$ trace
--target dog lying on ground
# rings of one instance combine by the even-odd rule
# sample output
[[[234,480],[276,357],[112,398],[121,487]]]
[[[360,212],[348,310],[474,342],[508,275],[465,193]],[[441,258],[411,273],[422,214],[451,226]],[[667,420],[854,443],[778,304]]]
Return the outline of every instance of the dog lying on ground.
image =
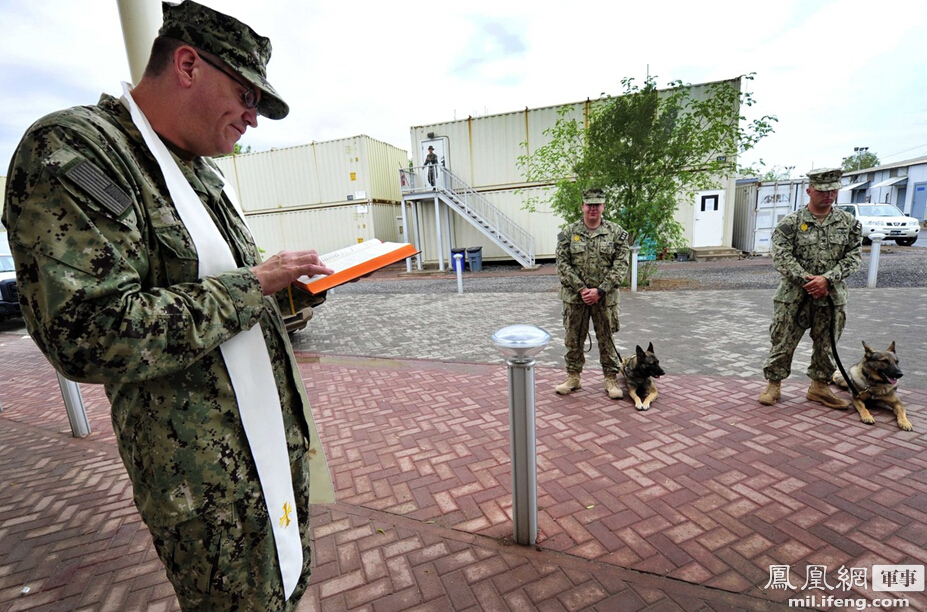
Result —
[[[634,401],[637,410],[646,411],[658,396],[658,391],[653,380],[665,374],[664,370],[660,367],[658,359],[654,353],[652,341],[645,352],[638,344],[635,354],[625,359],[618,355],[620,371],[627,385],[630,398]]]
[[[874,419],[867,408],[881,405],[891,408],[895,414],[898,426],[904,431],[910,431],[914,428],[907,418],[905,408],[896,393],[898,379],[903,376],[895,350],[894,340],[886,351],[874,351],[863,341],[865,352],[863,358],[849,369],[848,375],[858,394],[851,399],[863,423],[874,424]],[[850,388],[838,370],[834,373],[832,381],[843,389]]]

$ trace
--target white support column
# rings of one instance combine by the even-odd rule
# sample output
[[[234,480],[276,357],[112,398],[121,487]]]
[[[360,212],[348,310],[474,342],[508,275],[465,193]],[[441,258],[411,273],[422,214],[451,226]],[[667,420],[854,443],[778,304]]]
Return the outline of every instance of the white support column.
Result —
[[[441,204],[437,196],[434,199],[434,203],[436,222],[436,235],[438,262],[438,271],[445,271],[444,258],[444,239],[442,235],[441,208]]]
[[[876,288],[878,272],[881,244],[885,237],[885,234],[873,232],[869,236],[871,243],[870,260],[867,281],[867,288],[871,289]]]
[[[162,23],[161,1],[153,0],[117,0],[118,7],[132,84],[137,84],[140,80],[147,64],[153,42]]]
[[[422,251],[424,247],[423,244],[420,223],[420,204],[419,200],[413,200],[412,205],[412,212],[414,229],[415,243],[416,248]],[[423,255],[421,252],[416,258],[417,264],[417,268],[419,271],[423,270]]]
[[[402,238],[408,243],[413,242],[410,238],[407,211],[407,202],[402,199],[401,206],[401,210],[402,228],[403,234]],[[406,272],[411,272],[411,258],[407,258],[405,261],[406,265]]]

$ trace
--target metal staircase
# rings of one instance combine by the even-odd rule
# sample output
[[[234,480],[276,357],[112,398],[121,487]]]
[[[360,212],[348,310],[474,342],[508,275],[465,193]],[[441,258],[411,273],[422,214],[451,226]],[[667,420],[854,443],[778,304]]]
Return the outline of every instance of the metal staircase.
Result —
[[[495,206],[485,197],[444,167],[437,166],[400,169],[400,184],[404,202],[408,200],[420,200],[437,197],[451,209],[461,216],[525,268],[533,267],[535,263],[536,246],[534,237]]]

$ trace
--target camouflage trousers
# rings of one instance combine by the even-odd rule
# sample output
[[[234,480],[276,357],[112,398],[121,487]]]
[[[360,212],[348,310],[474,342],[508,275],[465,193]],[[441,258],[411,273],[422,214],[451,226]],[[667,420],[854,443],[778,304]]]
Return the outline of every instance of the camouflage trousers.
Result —
[[[303,570],[294,592],[286,603],[272,529],[266,506],[260,494],[226,504],[208,508],[192,519],[167,528],[150,528],[155,547],[165,567],[168,578],[173,585],[182,610],[186,612],[294,612],[309,583],[311,563],[310,540],[309,474],[307,468],[298,473],[305,474],[303,486],[294,488],[298,510],[298,520],[303,549]],[[301,458],[294,462],[294,470],[308,465]]]
[[[566,331],[565,338],[566,353],[565,358],[567,372],[571,374],[580,374],[585,363],[584,346],[589,330],[589,321],[592,320],[598,344],[601,365],[604,373],[608,376],[616,375],[619,370],[616,347],[614,343],[613,334],[619,331],[619,305],[607,306],[601,301],[595,305],[589,306],[583,303],[563,302],[563,323]]]
[[[836,368],[831,348],[830,334],[832,322],[832,314],[829,301],[825,299],[815,300],[809,298],[800,302],[791,303],[775,302],[773,319],[770,327],[771,349],[763,367],[764,376],[768,380],[783,380],[790,375],[793,355],[805,331],[809,329],[813,345],[812,358],[806,374],[813,380],[825,382],[830,380]],[[834,309],[836,320],[835,338],[839,341],[846,321],[845,306],[837,305]]]

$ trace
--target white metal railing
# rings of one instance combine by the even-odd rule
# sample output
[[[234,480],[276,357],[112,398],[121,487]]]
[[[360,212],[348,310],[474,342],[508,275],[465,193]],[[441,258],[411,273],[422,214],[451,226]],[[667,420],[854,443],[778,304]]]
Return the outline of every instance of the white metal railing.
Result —
[[[433,191],[442,195],[447,202],[472,222],[524,266],[534,265],[536,252],[535,239],[523,228],[494,205],[489,200],[443,166],[430,165],[400,169],[400,184],[402,193],[407,194]]]

